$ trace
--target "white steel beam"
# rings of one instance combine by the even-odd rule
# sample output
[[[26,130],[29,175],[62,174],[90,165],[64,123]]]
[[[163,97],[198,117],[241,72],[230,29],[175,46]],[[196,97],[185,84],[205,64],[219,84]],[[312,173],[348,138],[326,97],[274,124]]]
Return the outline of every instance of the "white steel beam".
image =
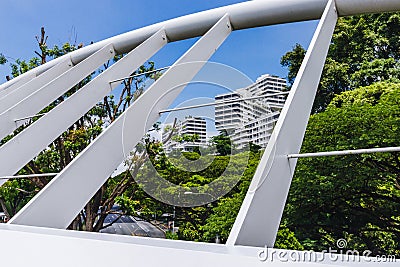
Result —
[[[30,72],[29,74],[25,75],[20,79],[13,79],[9,81],[11,83],[7,83],[3,84],[8,86],[4,86],[0,85],[0,98],[9,93],[17,89],[30,81],[36,77],[36,73],[34,72]]]
[[[70,55],[74,64],[78,63],[101,48],[108,44],[113,44],[118,54],[125,53],[131,50],[153,34],[161,28],[165,28],[169,41],[178,41],[202,35],[225,14],[230,13],[231,21],[234,30],[302,21],[311,20],[320,18],[328,0],[254,0],[205,11],[173,19],[128,32],[93,44],[73,52]],[[394,0],[337,0],[337,6],[340,11],[339,15],[345,16],[350,15],[358,15],[366,13],[400,11],[400,1]],[[38,67],[33,71],[38,72],[42,72],[62,60],[62,58],[58,58]],[[0,89],[8,84],[16,81],[11,81],[3,85],[0,85]],[[28,74],[24,74],[13,79],[19,79]]]
[[[86,85],[52,110],[46,114],[15,137],[0,147],[0,176],[9,176],[14,174],[59,136],[75,122],[101,100],[114,88],[119,85],[117,83],[109,84],[109,81],[118,77],[128,75],[143,64],[165,45],[167,41],[164,30],[160,30],[156,34],[125,56]],[[107,47],[105,51],[109,53],[111,47]],[[0,185],[5,182],[0,180]]]
[[[335,0],[337,9],[339,16],[348,16],[365,14],[370,13],[379,13],[388,12],[399,11],[400,5],[399,0]]]
[[[62,59],[57,60],[57,62],[53,62],[53,60],[37,67],[12,79],[9,81],[0,85],[0,95],[2,95],[2,92],[15,89],[21,86],[32,79],[39,76],[68,57],[66,54]]]
[[[0,95],[0,114],[6,111],[10,108],[17,104],[25,98],[44,86],[64,73],[74,66],[73,65],[69,57],[64,60],[47,71],[26,83],[18,88],[11,90],[9,90],[13,88],[8,88],[3,95]]]
[[[112,45],[108,45],[103,48],[77,65],[65,72],[55,79],[43,86],[35,91],[29,95],[25,96],[25,98],[6,110],[0,113],[0,139],[2,139],[13,132],[20,124],[16,120],[23,117],[32,116],[50,104],[65,93],[75,85],[89,75],[105,62],[114,56],[115,52]]]
[[[292,88],[257,169],[227,242],[228,245],[263,246],[273,247],[293,175],[297,160],[288,160],[287,155],[293,153],[298,153],[300,149],[324,64],[338,16],[336,10],[334,0],[330,0],[321,19]]]
[[[9,222],[13,224],[17,224],[57,228],[66,228],[74,218],[104,183],[125,157],[143,137],[147,131],[160,116],[159,110],[167,108],[204,65],[211,56],[227,37],[230,33],[232,28],[229,20],[229,16],[225,15],[191,48],[130,107],[77,157],[39,193]],[[76,187],[79,187],[79,194],[76,194]],[[105,159],[104,155],[109,155]]]

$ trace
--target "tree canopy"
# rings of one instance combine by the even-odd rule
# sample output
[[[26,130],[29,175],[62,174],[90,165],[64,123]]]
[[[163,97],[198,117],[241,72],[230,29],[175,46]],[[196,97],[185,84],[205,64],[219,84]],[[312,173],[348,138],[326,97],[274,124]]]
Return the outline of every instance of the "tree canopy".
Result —
[[[367,15],[349,17],[340,17],[335,29],[315,101],[313,108],[313,112],[319,112],[324,110],[336,94],[363,86],[371,85],[372,83],[382,81],[396,82],[400,81],[400,51],[398,47],[400,40],[400,17],[399,13],[385,13],[381,14]],[[281,65],[288,68],[288,78],[290,85],[293,83],[305,54],[304,48],[300,45],[296,44],[293,49],[284,55],[281,60]]]
[[[333,247],[337,239],[346,238],[351,248],[362,250],[368,249],[377,254],[391,254],[395,255],[400,253],[400,160],[399,153],[377,153],[345,156],[300,159],[294,177],[286,210],[285,219],[304,245],[311,249]],[[370,86],[360,88],[337,95],[330,103],[325,111],[311,117],[303,144],[302,152],[312,152],[398,146],[400,131],[400,84],[386,83],[377,83]]]

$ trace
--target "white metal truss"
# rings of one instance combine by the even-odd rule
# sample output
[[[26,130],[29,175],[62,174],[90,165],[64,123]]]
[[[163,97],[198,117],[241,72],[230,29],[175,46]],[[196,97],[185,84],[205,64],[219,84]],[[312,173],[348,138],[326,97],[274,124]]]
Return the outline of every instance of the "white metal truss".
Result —
[[[17,214],[11,219],[10,224],[30,225],[65,229],[90,199],[99,189],[128,154],[141,139],[147,131],[159,117],[159,110],[168,107],[183,89],[185,84],[191,81],[196,74],[229,34],[232,30],[227,14],[160,78],[130,107],[58,175]],[[181,86],[165,97],[163,97],[171,88],[175,88]],[[81,194],[76,194],[76,184],[80,185]],[[98,155],[113,155],[107,159]],[[123,134],[130,135],[124,141]],[[158,107],[153,108],[156,102]]]
[[[0,147],[0,176],[9,176],[14,174],[67,129],[82,116],[101,100],[114,88],[119,84],[109,84],[108,81],[122,75],[127,75],[143,64],[153,55],[167,43],[166,36],[164,30],[160,30],[146,41],[116,63],[78,91],[16,136],[4,145]],[[109,45],[107,52],[113,51]],[[0,183],[0,185],[6,181],[3,179]],[[58,119],[62,116],[62,120]]]
[[[25,98],[6,110],[0,114],[0,125],[3,125],[0,129],[0,140],[14,131],[20,125],[16,121],[17,119],[35,114],[50,104],[65,93],[71,88],[93,72],[100,66],[115,55],[115,52],[112,45],[107,45],[77,65],[63,73],[58,77],[42,87],[37,89],[32,86],[29,91],[34,90],[33,93],[25,95]],[[46,71],[43,75],[46,75]]]
[[[320,21],[306,54],[298,74],[266,148],[255,174],[227,242],[231,245],[265,246],[273,247],[293,175],[296,165],[296,160],[289,161],[286,155],[299,152],[313,104],[326,57],[337,20],[337,13],[334,0],[330,0]],[[261,232],[255,229],[263,229]]]
[[[273,246],[296,163],[298,157],[315,155],[300,155],[299,151],[332,35],[338,16],[356,15],[375,12],[400,11],[400,0],[259,0],[245,2],[185,16],[156,24],[104,40],[51,61],[0,86],[0,139],[12,132],[21,118],[33,116],[89,74],[104,62],[117,54],[129,53],[111,67],[6,143],[0,149],[0,185],[8,178],[16,178],[14,174],[106,95],[119,83],[112,82],[128,75],[169,42],[200,36],[203,37],[172,66],[133,104],[59,174],[42,174],[57,176],[40,192],[7,224],[0,224],[0,250],[3,256],[2,264],[13,266],[100,266],[131,264],[150,266],[259,266],[267,264],[271,266],[375,266],[373,259],[363,259],[359,262],[334,261],[327,256],[318,261],[263,261],[259,256],[295,253],[302,259],[305,252],[280,251],[271,249],[267,252],[260,248]],[[294,84],[257,170],[226,245],[209,244],[65,231],[65,229],[157,119],[169,106],[231,32],[236,30],[313,19],[321,19]],[[380,266],[397,266],[397,263],[381,263]],[[117,257],[100,257],[107,254]],[[395,152],[399,148],[387,148]],[[38,257],[45,251],[46,257]]]
[[[67,55],[66,57],[58,62],[50,63],[52,64],[47,64],[47,66],[37,67],[30,71],[16,77],[3,84],[0,85],[0,96],[7,93],[7,94],[12,91],[16,89],[35,78],[39,76],[57,64],[63,60],[68,59]]]
[[[41,75],[32,79],[28,82],[19,87],[14,89],[10,88],[4,90],[3,95],[0,96],[0,114],[6,111],[10,108],[17,104],[24,99],[56,78],[64,73],[69,69],[73,67],[73,65],[70,59],[71,58],[67,58],[50,69]]]
[[[0,98],[1,98],[5,95],[17,89],[30,81],[36,77],[36,74],[32,72],[32,73],[27,74],[15,81],[14,80],[14,79],[11,80],[7,83],[5,84],[8,84],[7,87],[3,85],[0,85],[0,88],[4,87],[4,89],[0,89]]]

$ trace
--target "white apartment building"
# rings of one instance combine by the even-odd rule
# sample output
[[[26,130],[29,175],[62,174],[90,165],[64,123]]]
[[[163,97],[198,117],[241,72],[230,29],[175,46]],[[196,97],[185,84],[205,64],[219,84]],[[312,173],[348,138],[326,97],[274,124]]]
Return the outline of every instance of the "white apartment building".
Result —
[[[177,121],[173,135],[174,136],[179,136],[181,137],[185,135],[195,135],[198,137],[197,140],[188,142],[189,141],[179,142],[173,139],[175,138],[170,138],[164,145],[163,143],[164,150],[168,153],[174,150],[189,151],[193,151],[194,148],[199,147],[203,147],[207,146],[207,139],[206,120],[202,118],[198,117],[187,117],[182,121]],[[163,130],[163,140],[166,140],[170,134],[170,131]],[[164,130],[167,125],[172,126],[172,124],[168,124],[164,126]]]
[[[258,78],[255,83],[245,88],[239,89],[233,92],[216,96],[215,117],[216,129],[220,131],[226,130],[231,137],[234,144],[240,149],[251,142],[265,148],[268,142],[274,126],[279,117],[280,111],[283,107],[286,97],[283,95],[266,97],[265,96],[282,92],[286,87],[286,80],[282,78],[266,74]],[[255,97],[260,97],[260,98],[230,103],[232,101],[244,98]]]

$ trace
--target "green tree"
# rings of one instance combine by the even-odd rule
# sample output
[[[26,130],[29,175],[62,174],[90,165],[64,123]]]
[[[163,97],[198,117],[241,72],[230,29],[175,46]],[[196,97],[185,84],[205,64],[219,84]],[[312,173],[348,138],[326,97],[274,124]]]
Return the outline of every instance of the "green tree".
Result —
[[[6,57],[2,54],[0,52],[0,65],[5,65],[3,64],[7,63],[7,61]]]
[[[218,155],[223,156],[230,155],[232,152],[232,144],[229,136],[226,131],[221,131],[219,135],[211,137],[210,142],[212,145],[216,147]]]
[[[215,242],[217,235],[222,243],[226,242],[230,232],[246,194],[259,162],[262,152],[258,151],[256,152],[250,152],[250,155],[247,167],[240,181],[228,195],[222,198],[215,203],[211,213],[199,230],[201,236],[200,240],[207,242]],[[302,245],[299,242],[292,231],[283,223],[278,233],[275,247],[289,249],[303,249]],[[241,154],[249,152],[242,152]]]
[[[288,68],[288,80],[290,87],[294,82],[301,65],[303,59],[306,53],[306,51],[300,44],[296,44],[293,48],[292,51],[287,52],[281,59],[281,65]]]
[[[245,190],[235,194],[230,197],[224,198],[219,201],[217,206],[214,208],[212,213],[207,220],[205,225],[201,229],[203,233],[202,240],[209,242],[214,242],[217,236],[218,236],[223,243],[225,243],[230,233],[232,227],[235,221],[245,195]],[[282,224],[277,234],[277,238],[275,244],[275,248],[288,249],[303,250],[304,248],[295,235],[285,224]]]
[[[37,192],[35,186],[30,183],[26,180],[20,179],[22,180],[13,180],[8,182],[1,187],[0,188],[0,204],[3,211],[8,219],[10,218],[27,203],[30,198],[34,196]]]
[[[321,250],[334,247],[337,240],[343,238],[347,240],[349,249],[370,250],[375,254],[385,254],[400,255],[400,160],[399,153],[379,153],[369,154],[300,159],[297,168],[290,191],[284,218],[289,228],[293,229],[303,245],[308,249]],[[314,115],[310,118],[302,148],[302,153],[312,152],[398,146],[400,133],[400,84],[386,83],[378,83],[373,85],[342,93],[334,98],[325,111]]]
[[[399,65],[400,55],[400,51],[398,48],[400,29],[400,15],[397,13],[380,14],[366,15],[354,17],[343,17],[339,19],[333,35],[332,41],[317,93],[313,108],[313,113],[323,111],[334,97],[336,94],[362,86],[370,85],[375,82],[383,81],[396,82],[400,79]],[[305,50],[297,43],[293,49],[284,55],[281,60],[281,65],[288,68],[288,79],[291,86],[305,54]]]
[[[218,201],[218,205],[213,209],[213,212],[207,220],[207,223],[202,227],[203,235],[203,239],[208,242],[214,242],[217,235],[220,237],[222,243],[226,242],[239,210],[245,196],[244,192],[240,192],[235,194],[230,197],[226,197]]]

